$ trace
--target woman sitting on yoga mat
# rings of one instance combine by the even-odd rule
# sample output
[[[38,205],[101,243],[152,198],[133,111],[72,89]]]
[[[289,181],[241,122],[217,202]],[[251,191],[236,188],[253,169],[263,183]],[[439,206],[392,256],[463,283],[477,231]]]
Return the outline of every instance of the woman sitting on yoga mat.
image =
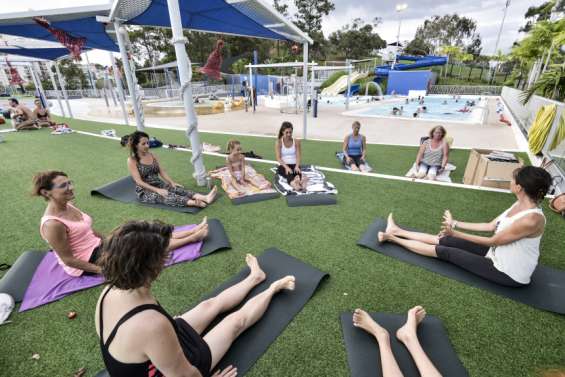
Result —
[[[149,136],[143,132],[137,131],[130,135],[129,143],[130,149],[130,156],[127,161],[129,171],[136,184],[136,194],[139,201],[145,203],[157,203],[177,207],[182,207],[191,206],[203,208],[212,202],[216,196],[217,188],[215,187],[206,195],[199,194],[185,189],[179,184],[175,182],[169,177],[167,173],[160,165],[156,156],[149,152]]]
[[[541,168],[530,166],[525,166],[514,171],[510,190],[518,199],[511,207],[489,223],[470,223],[454,220],[449,210],[444,213],[442,231],[438,236],[405,230],[396,225],[390,213],[386,231],[378,233],[378,242],[393,242],[415,253],[444,260],[495,283],[512,287],[528,285],[538,262],[540,241],[545,228],[545,218],[539,205],[547,193],[552,183],[552,179],[548,172]],[[459,231],[454,229],[482,232],[494,232],[492,236],[479,236]]]
[[[245,190],[243,186],[247,185],[251,185],[258,188],[259,190],[263,190],[271,188],[271,184],[269,182],[262,179],[259,182],[253,177],[246,174],[246,163],[244,154],[242,153],[241,144],[238,140],[232,139],[228,141],[227,150],[228,155],[226,159],[226,163],[231,176],[231,185],[241,194],[245,194]]]
[[[66,273],[72,276],[79,276],[83,274],[101,274],[101,269],[96,263],[100,255],[100,249],[104,236],[92,228],[92,218],[87,214],[81,211],[71,203],[75,199],[73,183],[69,179],[66,173],[59,171],[48,171],[37,173],[33,179],[33,194],[44,198],[48,203],[40,223],[40,235],[52,248],[60,264]],[[208,233],[208,227],[206,217],[203,222],[191,230],[175,232],[168,246],[171,250],[192,242],[196,242],[205,238]]]
[[[301,145],[300,140],[292,137],[293,131],[293,127],[291,123],[286,121],[281,124],[275,148],[276,158],[279,164],[277,170],[277,174],[285,178],[295,191],[305,191],[307,186],[307,178],[302,175],[300,167],[301,157]]]
[[[366,140],[365,136],[359,133],[361,126],[358,121],[353,121],[352,128],[353,132],[345,137],[343,144],[343,151],[345,158],[345,163],[354,171],[366,172],[368,169],[365,161],[366,151]]]
[[[427,176],[429,180],[435,180],[437,175],[444,169],[448,161],[449,149],[449,144],[444,140],[446,133],[444,126],[436,126],[430,130],[429,138],[420,145],[416,160],[416,165],[418,169],[417,173],[415,175],[416,178],[423,178]]]
[[[426,313],[425,309],[421,306],[415,306],[408,311],[406,323],[396,332],[396,336],[406,347],[414,361],[419,372],[422,377],[441,377],[441,373],[436,368],[423,349],[419,341],[417,334],[418,325],[424,320]],[[390,336],[387,330],[374,321],[372,317],[365,311],[361,309],[356,309],[353,315],[353,325],[364,330],[375,338],[378,344],[381,359],[382,373],[382,377],[402,377],[403,375],[395,358],[390,345]]]
[[[156,222],[129,222],[114,230],[105,243],[101,260],[102,272],[109,285],[102,293],[97,305],[95,321],[104,363],[111,376],[145,377],[149,376],[208,376],[229,349],[235,339],[262,317],[275,294],[282,290],[294,290],[295,276],[287,276],[274,282],[266,289],[249,300],[238,310],[228,315],[202,336],[203,332],[207,329],[217,316],[238,306],[247,296],[251,290],[267,278],[255,257],[247,253],[246,262],[250,270],[249,275],[243,280],[174,319],[161,307],[151,291],[152,284],[158,277],[169,254],[167,248],[172,232],[172,226]],[[235,376],[237,371],[230,366],[222,372],[216,372],[213,376]]]

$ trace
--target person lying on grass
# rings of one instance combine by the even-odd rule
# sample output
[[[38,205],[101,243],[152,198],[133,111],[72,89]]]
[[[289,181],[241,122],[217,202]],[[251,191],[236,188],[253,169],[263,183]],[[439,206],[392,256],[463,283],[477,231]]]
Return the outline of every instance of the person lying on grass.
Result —
[[[228,169],[232,179],[231,185],[241,194],[245,194],[246,191],[243,186],[250,184],[256,187],[260,190],[268,189],[272,186],[269,182],[265,181],[258,182],[248,175],[246,173],[246,163],[244,154],[242,152],[241,144],[238,140],[233,140],[228,141],[227,150],[228,155],[226,159]]]
[[[485,279],[504,286],[517,287],[529,284],[533,273],[538,263],[540,252],[539,248],[546,221],[540,205],[552,184],[552,179],[549,173],[542,168],[530,166],[525,166],[514,171],[511,183],[511,190],[517,200],[514,204],[495,219],[487,223],[470,223],[454,220],[449,210],[444,212],[441,234],[436,235],[414,232],[403,229],[395,223],[392,214],[389,215],[386,230],[378,233],[378,242],[393,242],[412,252],[425,256],[441,259],[454,264]],[[460,231],[492,232],[492,236],[480,236]]]
[[[422,377],[441,377],[440,373],[426,354],[419,341],[417,334],[418,325],[424,320],[426,313],[425,309],[421,306],[415,306],[408,311],[406,323],[396,332],[396,337],[405,345],[416,365],[419,372]],[[375,338],[378,344],[381,359],[382,377],[402,377],[403,375],[395,358],[390,345],[390,336],[387,330],[381,326],[365,311],[361,309],[356,309],[353,315],[353,325],[364,330]]]
[[[247,254],[245,259],[250,271],[246,278],[215,296],[202,302],[189,311],[173,319],[159,304],[152,291],[152,284],[159,276],[169,255],[168,245],[172,236],[173,226],[158,222],[132,221],[121,226],[113,231],[104,246],[100,263],[103,274],[109,284],[103,291],[98,301],[95,317],[95,324],[104,363],[110,376],[145,377],[149,376],[186,377],[209,376],[226,353],[236,338],[260,319],[267,309],[274,295],[283,290],[295,290],[295,277],[289,275],[274,282],[262,292],[250,299],[238,310],[228,315],[206,333],[202,335],[218,315],[236,307],[242,302],[253,288],[265,280],[266,275],[253,255]],[[231,367],[215,372],[214,376],[235,376],[238,371]]]
[[[92,228],[92,218],[72,204],[75,198],[73,182],[68,177],[66,173],[59,171],[44,171],[36,174],[33,179],[33,194],[44,198],[47,202],[47,206],[41,219],[40,226],[41,237],[48,243],[55,253],[59,263],[67,274],[77,277],[86,274],[101,274],[101,269],[96,263],[100,256],[103,235]],[[171,251],[186,244],[203,240],[208,234],[208,226],[206,217],[201,223],[191,230],[174,232],[167,247]]]
[[[368,169],[365,161],[366,155],[366,137],[360,134],[361,125],[358,121],[354,121],[352,125],[352,133],[346,136],[344,140],[342,149],[345,157],[345,161],[352,171],[357,171],[366,172]]]
[[[216,196],[217,190],[216,186],[206,195],[204,195],[187,190],[170,178],[164,168],[160,165],[157,157],[149,151],[149,135],[141,131],[137,131],[130,135],[129,141],[130,155],[127,161],[128,169],[136,184],[136,195],[139,201],[144,203],[163,204],[168,206],[179,207],[193,206],[203,208],[212,203]]]
[[[290,122],[286,121],[281,125],[275,147],[276,158],[279,164],[277,170],[277,174],[285,178],[290,186],[297,191],[306,191],[307,187],[307,177],[303,176],[300,168],[301,158],[301,143],[299,139],[293,138],[293,126]]]
[[[426,177],[431,180],[435,180],[438,174],[440,174],[445,168],[448,161],[449,151],[449,146],[445,139],[446,131],[443,126],[436,126],[430,130],[429,138],[420,145],[416,159],[417,172],[413,177],[421,179]]]

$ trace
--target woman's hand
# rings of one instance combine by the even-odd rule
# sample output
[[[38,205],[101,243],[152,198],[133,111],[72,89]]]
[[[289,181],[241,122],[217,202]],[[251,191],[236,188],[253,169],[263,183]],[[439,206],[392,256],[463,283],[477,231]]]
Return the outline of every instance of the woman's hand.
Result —
[[[179,187],[183,188],[184,186],[180,184],[173,181],[170,182],[171,186],[175,187]]]
[[[285,173],[288,175],[292,174],[292,170],[286,165],[284,165]]]
[[[169,192],[165,189],[158,189],[156,190],[157,194],[158,194],[163,197],[167,197],[168,193]]]
[[[447,226],[447,225],[451,227],[453,226],[453,221],[454,223],[453,217],[451,213],[447,208],[444,212],[443,217],[443,223],[442,221],[443,226]]]
[[[350,156],[347,156],[346,159],[346,163],[348,164],[352,164],[353,160]]]
[[[301,172],[300,168],[297,164],[294,169],[294,171],[296,174],[300,174]]]
[[[214,377],[233,377],[237,376],[237,368],[235,368],[231,365],[222,370],[218,370],[211,376]]]

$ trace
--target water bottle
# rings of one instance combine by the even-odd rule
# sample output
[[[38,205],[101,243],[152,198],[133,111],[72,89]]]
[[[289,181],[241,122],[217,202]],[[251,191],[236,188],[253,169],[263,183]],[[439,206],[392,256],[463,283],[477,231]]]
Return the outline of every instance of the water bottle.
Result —
[[[213,185],[212,180],[213,179],[209,176],[206,176],[206,185],[209,190],[211,190]]]

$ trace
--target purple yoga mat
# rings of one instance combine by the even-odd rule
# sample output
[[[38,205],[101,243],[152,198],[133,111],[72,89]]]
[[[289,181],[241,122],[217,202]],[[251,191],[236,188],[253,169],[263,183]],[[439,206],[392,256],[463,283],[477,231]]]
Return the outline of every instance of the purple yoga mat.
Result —
[[[104,283],[104,279],[101,275],[73,277],[64,272],[63,268],[59,265],[54,252],[49,252],[43,259],[36,270],[28,287],[19,310],[19,312],[25,311],[59,300],[64,297],[75,292],[96,286]],[[180,248],[174,250],[166,264],[168,266],[179,263],[194,260],[199,257],[203,242],[200,242],[188,244]],[[188,230],[196,226],[192,224],[176,227],[175,231]]]

